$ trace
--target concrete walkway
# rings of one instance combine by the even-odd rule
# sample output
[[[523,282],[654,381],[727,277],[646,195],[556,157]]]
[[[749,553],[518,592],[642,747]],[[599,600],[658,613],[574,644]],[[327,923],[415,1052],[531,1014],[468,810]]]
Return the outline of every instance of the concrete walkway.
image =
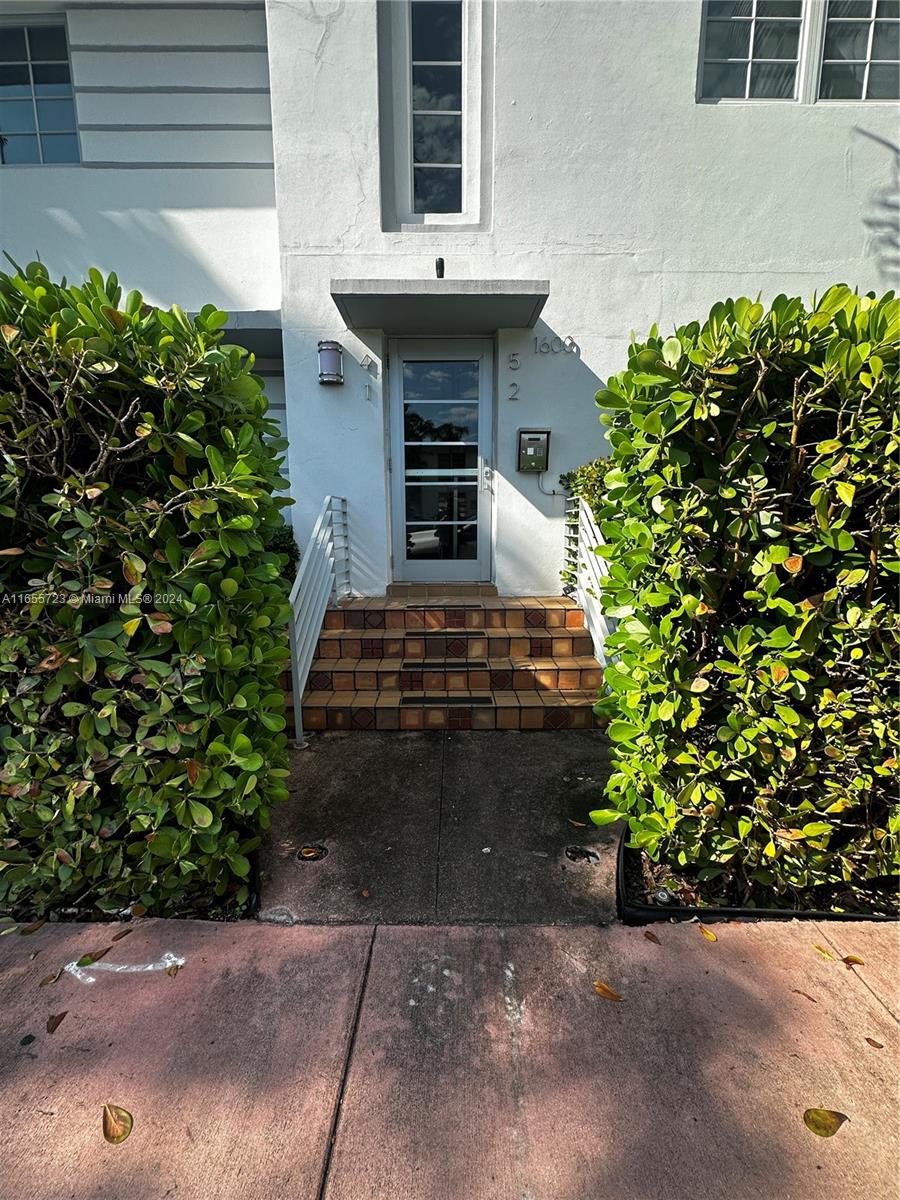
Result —
[[[555,924],[607,922],[615,916],[614,871],[618,831],[591,825],[587,813],[599,804],[608,767],[605,736],[597,730],[560,730],[551,732],[361,733],[312,735],[309,748],[294,755],[291,783],[292,801],[274,811],[271,831],[263,852],[262,919],[285,922],[467,923],[471,922]],[[303,844],[323,845],[328,856],[317,861],[297,860]],[[572,846],[593,852],[572,858]]]
[[[657,926],[658,945],[637,928],[578,926],[276,926],[144,920],[113,944],[116,926],[46,925],[32,935],[0,938],[0,1126],[3,1130],[0,1193],[4,1200],[258,1200],[697,1200],[888,1200],[896,1185],[897,962],[895,929],[882,926],[799,923],[718,925],[714,944],[694,926]],[[177,974],[94,972],[94,984],[65,973],[57,983],[38,985],[61,966],[112,944],[101,964],[154,964],[167,950],[187,959]],[[121,1104],[134,1115],[134,1133],[119,1147],[102,1140],[101,1104]],[[832,1140],[817,1139],[803,1124],[802,1112],[813,1105],[837,1109],[850,1117]],[[596,995],[591,981],[600,979],[624,997],[616,1003]],[[850,971],[839,959],[850,952],[866,962]],[[48,1015],[67,1012],[54,1033],[46,1032]]]

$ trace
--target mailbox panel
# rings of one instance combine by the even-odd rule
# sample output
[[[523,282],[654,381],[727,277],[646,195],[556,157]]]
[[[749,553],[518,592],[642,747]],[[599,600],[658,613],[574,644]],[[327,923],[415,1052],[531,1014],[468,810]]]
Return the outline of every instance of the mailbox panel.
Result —
[[[518,472],[535,473],[543,473],[548,470],[549,460],[549,448],[550,430],[520,429],[518,433],[518,443],[517,468]]]

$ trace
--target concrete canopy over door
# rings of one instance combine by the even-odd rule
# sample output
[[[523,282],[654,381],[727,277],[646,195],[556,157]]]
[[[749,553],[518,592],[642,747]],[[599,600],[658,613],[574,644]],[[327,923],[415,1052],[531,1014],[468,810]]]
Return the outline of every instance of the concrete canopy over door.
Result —
[[[550,286],[548,280],[368,279],[332,279],[331,295],[349,330],[382,329],[386,334],[404,336],[460,336],[494,334],[500,329],[533,328],[546,304]]]

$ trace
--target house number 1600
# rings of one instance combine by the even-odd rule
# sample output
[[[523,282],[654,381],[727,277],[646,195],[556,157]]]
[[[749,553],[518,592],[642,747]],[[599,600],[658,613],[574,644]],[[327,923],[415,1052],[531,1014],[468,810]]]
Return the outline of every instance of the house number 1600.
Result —
[[[564,352],[569,353],[578,353],[578,347],[571,335],[563,339],[557,335],[550,339],[534,337],[534,354],[541,354],[551,353],[556,354]]]

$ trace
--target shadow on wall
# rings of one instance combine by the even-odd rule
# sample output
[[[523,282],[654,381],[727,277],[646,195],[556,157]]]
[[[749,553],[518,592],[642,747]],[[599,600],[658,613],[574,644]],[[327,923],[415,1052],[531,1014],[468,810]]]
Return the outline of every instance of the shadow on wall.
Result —
[[[160,172],[155,176],[142,171],[107,172],[98,170],[69,170],[62,193],[67,203],[55,204],[35,188],[36,171],[4,196],[0,247],[22,264],[40,258],[54,276],[64,275],[72,282],[82,279],[91,265],[105,272],[116,271],[125,290],[137,287],[149,301],[166,307],[176,302],[186,309],[198,309],[210,301],[226,310],[277,309],[280,305],[278,254],[272,182],[267,178],[244,179],[230,171],[226,190],[227,203],[216,204],[217,172],[177,172],[177,182],[168,178],[174,172]]]
[[[890,182],[872,190],[862,221],[870,233],[872,248],[880,276],[886,287],[896,289],[900,286],[900,146],[870,131],[856,127],[857,133],[883,147],[889,156],[891,175]]]

